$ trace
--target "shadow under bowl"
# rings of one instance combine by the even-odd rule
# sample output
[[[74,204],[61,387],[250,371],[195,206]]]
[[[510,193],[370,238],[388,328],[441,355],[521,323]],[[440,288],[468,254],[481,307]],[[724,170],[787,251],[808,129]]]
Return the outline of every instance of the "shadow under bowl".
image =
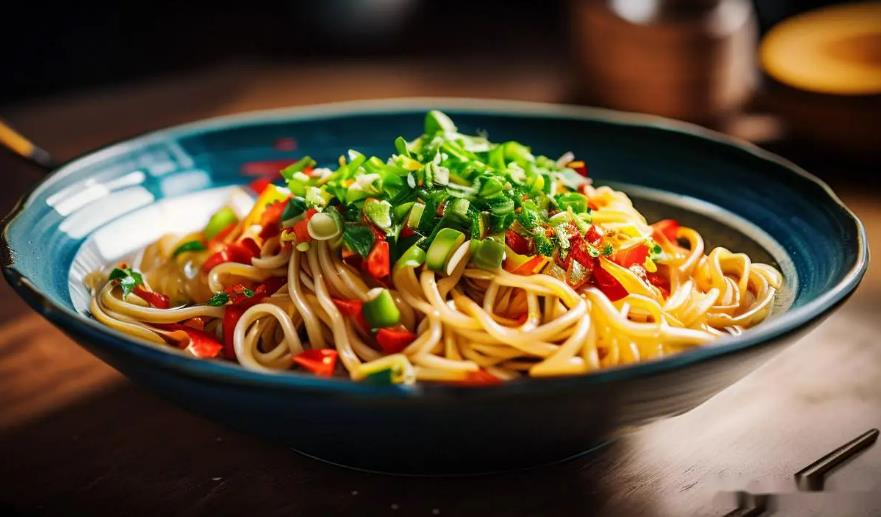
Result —
[[[867,268],[867,244],[863,226],[824,184],[789,162],[757,148],[698,127],[656,117],[580,107],[462,99],[413,99],[347,103],[255,113],[204,121],[152,133],[104,148],[67,163],[44,180],[3,222],[2,263],[6,279],[29,304],[85,348],[143,386],[184,407],[235,428],[284,442],[310,456],[366,470],[419,474],[452,474],[497,471],[548,463],[576,455],[628,429],[655,419],[686,412],[748,373],[820,321],[852,293]],[[479,388],[427,384],[379,387],[294,373],[271,375],[248,371],[229,363],[193,359],[169,349],[150,346],[100,325],[86,314],[81,276],[99,265],[124,257],[164,232],[196,227],[223,201],[226,188],[249,181],[241,175],[245,163],[290,160],[307,153],[322,163],[333,163],[350,148],[381,156],[391,153],[395,136],[418,134],[427,109],[444,109],[465,132],[487,131],[495,141],[516,139],[551,157],[569,151],[588,162],[594,182],[626,190],[650,220],[673,216],[702,232],[710,245],[722,245],[780,267],[786,281],[770,319],[747,332],[672,357],[577,377],[517,380],[497,387]]]

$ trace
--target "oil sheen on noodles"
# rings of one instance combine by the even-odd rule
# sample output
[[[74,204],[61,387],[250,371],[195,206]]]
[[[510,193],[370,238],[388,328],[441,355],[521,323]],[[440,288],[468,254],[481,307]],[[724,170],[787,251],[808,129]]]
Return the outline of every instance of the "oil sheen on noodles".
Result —
[[[706,249],[700,233],[667,220],[650,226],[624,193],[605,187],[594,187],[586,179],[577,189],[589,204],[588,231],[568,236],[568,251],[559,244],[549,257],[536,253],[518,268],[509,232],[499,268],[473,257],[486,237],[471,231],[464,241],[455,242],[440,267],[429,267],[419,250],[390,263],[387,276],[374,278],[366,272],[374,253],[358,257],[330,222],[309,224],[309,237],[297,236],[279,214],[271,224],[265,189],[251,214],[229,220],[224,235],[206,236],[217,228],[181,237],[166,236],[144,250],[132,264],[90,275],[92,316],[109,327],[157,345],[182,347],[198,357],[230,359],[251,370],[270,372],[298,369],[321,375],[346,374],[353,379],[397,383],[424,381],[486,384],[528,376],[581,375],[606,368],[656,359],[709,343],[721,336],[739,333],[767,318],[783,277],[773,266],[752,262],[747,255],[722,248]],[[381,337],[367,307],[381,297],[392,303],[397,314]],[[561,256],[592,236],[591,253],[573,280],[572,263]],[[226,245],[248,241],[252,255],[219,261],[213,258]],[[652,246],[650,256],[639,255],[635,265],[626,257],[637,246]],[[555,162],[561,169],[578,170],[580,164],[565,156]],[[291,196],[285,189],[273,187],[270,194],[286,204]],[[331,177],[329,171],[316,168],[313,177]],[[458,137],[454,125],[440,130]],[[279,225],[281,231],[265,231],[266,224]],[[513,228],[528,237],[529,233],[515,222]]]

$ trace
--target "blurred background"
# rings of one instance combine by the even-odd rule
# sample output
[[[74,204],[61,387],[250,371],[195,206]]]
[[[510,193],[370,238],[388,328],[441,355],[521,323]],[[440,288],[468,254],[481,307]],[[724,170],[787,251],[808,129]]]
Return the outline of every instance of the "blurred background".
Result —
[[[76,3],[17,2],[0,13],[0,117],[63,161],[115,140],[173,124],[242,111],[354,99],[423,96],[498,98],[594,105],[687,119],[757,143],[790,159],[829,182],[867,226],[874,258],[881,252],[881,2],[846,3],[817,0],[573,0],[529,1],[328,0],[311,2],[255,0],[224,5],[154,0],[98,8]],[[603,454],[556,468],[480,480],[394,480],[333,468],[216,427],[138,390],[28,309],[4,282],[0,282],[0,446],[5,460],[0,467],[0,513],[99,513],[134,504],[155,514],[295,509],[294,504],[318,504],[319,494],[332,494],[337,510],[366,507],[383,514],[399,503],[422,507],[421,515],[454,514],[456,508],[484,508],[482,515],[505,513],[498,500],[515,501],[529,514],[563,514],[611,500],[610,507],[658,508],[662,501],[671,515],[691,513],[707,501],[690,487],[712,485],[713,475],[726,470],[717,451],[727,451],[735,479],[792,477],[776,468],[774,457],[794,456],[798,447],[840,440],[821,435],[809,422],[828,418],[830,403],[844,417],[878,393],[877,317],[881,312],[881,261],[876,260],[854,299],[782,361],[791,368],[783,381],[768,369],[736,385],[706,410],[719,415],[754,408],[742,426],[709,426],[676,419],[648,427]],[[43,174],[0,148],[0,213],[6,214]],[[835,386],[819,394],[792,387],[803,373],[813,379],[830,378]],[[881,463],[876,452],[852,476],[869,479]]]
[[[15,14],[0,19],[0,40],[6,49],[0,84],[0,117],[25,119],[21,124],[47,146],[63,139],[59,154],[104,143],[100,138],[70,141],[74,134],[122,136],[176,122],[229,111],[346,99],[420,95],[445,95],[513,98],[598,105],[691,120],[785,150],[811,142],[811,161],[830,151],[837,158],[872,164],[881,149],[881,101],[881,10],[876,3],[848,4],[819,0],[591,0],[520,1],[334,0],[318,2],[259,0],[222,6],[163,1],[91,9],[72,2],[48,9],[40,3],[18,3]],[[47,106],[54,128],[33,122],[33,106]],[[92,111],[86,126],[78,118],[76,127],[61,123],[70,112]]]

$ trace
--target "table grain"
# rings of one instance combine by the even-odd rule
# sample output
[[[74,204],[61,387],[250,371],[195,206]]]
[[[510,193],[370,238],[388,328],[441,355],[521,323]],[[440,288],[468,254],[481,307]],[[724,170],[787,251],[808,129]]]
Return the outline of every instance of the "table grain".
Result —
[[[583,458],[553,466],[499,475],[457,478],[424,478],[375,475],[336,467],[232,431],[188,413],[139,388],[81,348],[25,306],[4,282],[0,291],[0,512],[26,514],[199,515],[203,514],[318,515],[567,515],[599,513],[621,515],[722,515],[735,508],[734,490],[778,494],[771,504],[777,515],[881,515],[881,446],[876,445],[831,476],[822,494],[796,493],[792,474],[828,451],[871,427],[881,427],[881,268],[875,262],[862,285],[847,304],[814,331],[755,372],[687,414],[652,423]],[[0,107],[2,115],[63,159],[104,143],[169,124],[245,110],[348,99],[424,95],[486,96],[549,101],[570,100],[571,84],[559,67],[543,64],[495,74],[477,83],[467,64],[398,63],[300,67],[256,62],[231,62],[181,75]],[[873,255],[881,255],[881,198],[877,187],[851,175],[840,180],[833,167],[826,171],[846,202],[867,224]],[[0,207],[5,213],[40,175],[8,155],[0,153],[0,167],[6,184],[0,193]],[[451,71],[439,78],[438,68]]]

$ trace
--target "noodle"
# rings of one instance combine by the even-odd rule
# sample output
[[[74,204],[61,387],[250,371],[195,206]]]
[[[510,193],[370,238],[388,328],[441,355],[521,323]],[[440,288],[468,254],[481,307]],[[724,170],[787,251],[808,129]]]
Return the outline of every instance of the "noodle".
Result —
[[[548,222],[540,234],[529,229],[520,206],[502,241],[505,245],[504,267],[480,265],[490,255],[479,248],[491,239],[471,234],[471,239],[452,241],[440,266],[432,266],[434,243],[426,249],[398,249],[399,262],[391,264],[385,243],[385,276],[373,275],[385,237],[376,237],[376,226],[343,217],[327,207],[285,221],[290,194],[270,185],[247,217],[231,219],[221,233],[211,226],[217,213],[204,231],[178,238],[166,236],[142,252],[130,269],[123,263],[109,275],[95,272],[87,280],[93,292],[89,310],[98,321],[118,331],[152,343],[181,346],[180,336],[188,336],[190,352],[202,358],[225,357],[250,370],[269,372],[301,367],[320,375],[332,375],[337,357],[352,380],[421,381],[487,383],[519,378],[585,374],[597,370],[665,357],[694,346],[703,346],[724,335],[736,335],[767,318],[784,278],[776,269],[721,247],[707,250],[699,232],[665,220],[650,226],[624,193],[582,180],[578,190],[586,217],[577,214],[559,198],[541,212]],[[548,238],[556,248],[523,254],[513,250],[528,236],[536,249]],[[361,171],[346,180],[353,189],[371,179],[371,172]],[[419,225],[416,237],[444,239],[436,229]],[[479,200],[461,180],[456,188],[446,187],[445,192],[464,192]],[[559,166],[571,173],[578,165],[565,156]],[[327,172],[318,180],[305,179],[323,187],[335,177]],[[450,133],[461,142],[480,142],[479,138]],[[439,167],[419,162],[423,169],[440,176]],[[374,244],[361,252],[355,237]],[[509,177],[519,178],[513,160]],[[453,195],[444,202],[450,207],[459,198]],[[375,235],[354,233],[363,226]],[[378,325],[375,318],[394,318]],[[557,185],[562,194],[574,191]]]

